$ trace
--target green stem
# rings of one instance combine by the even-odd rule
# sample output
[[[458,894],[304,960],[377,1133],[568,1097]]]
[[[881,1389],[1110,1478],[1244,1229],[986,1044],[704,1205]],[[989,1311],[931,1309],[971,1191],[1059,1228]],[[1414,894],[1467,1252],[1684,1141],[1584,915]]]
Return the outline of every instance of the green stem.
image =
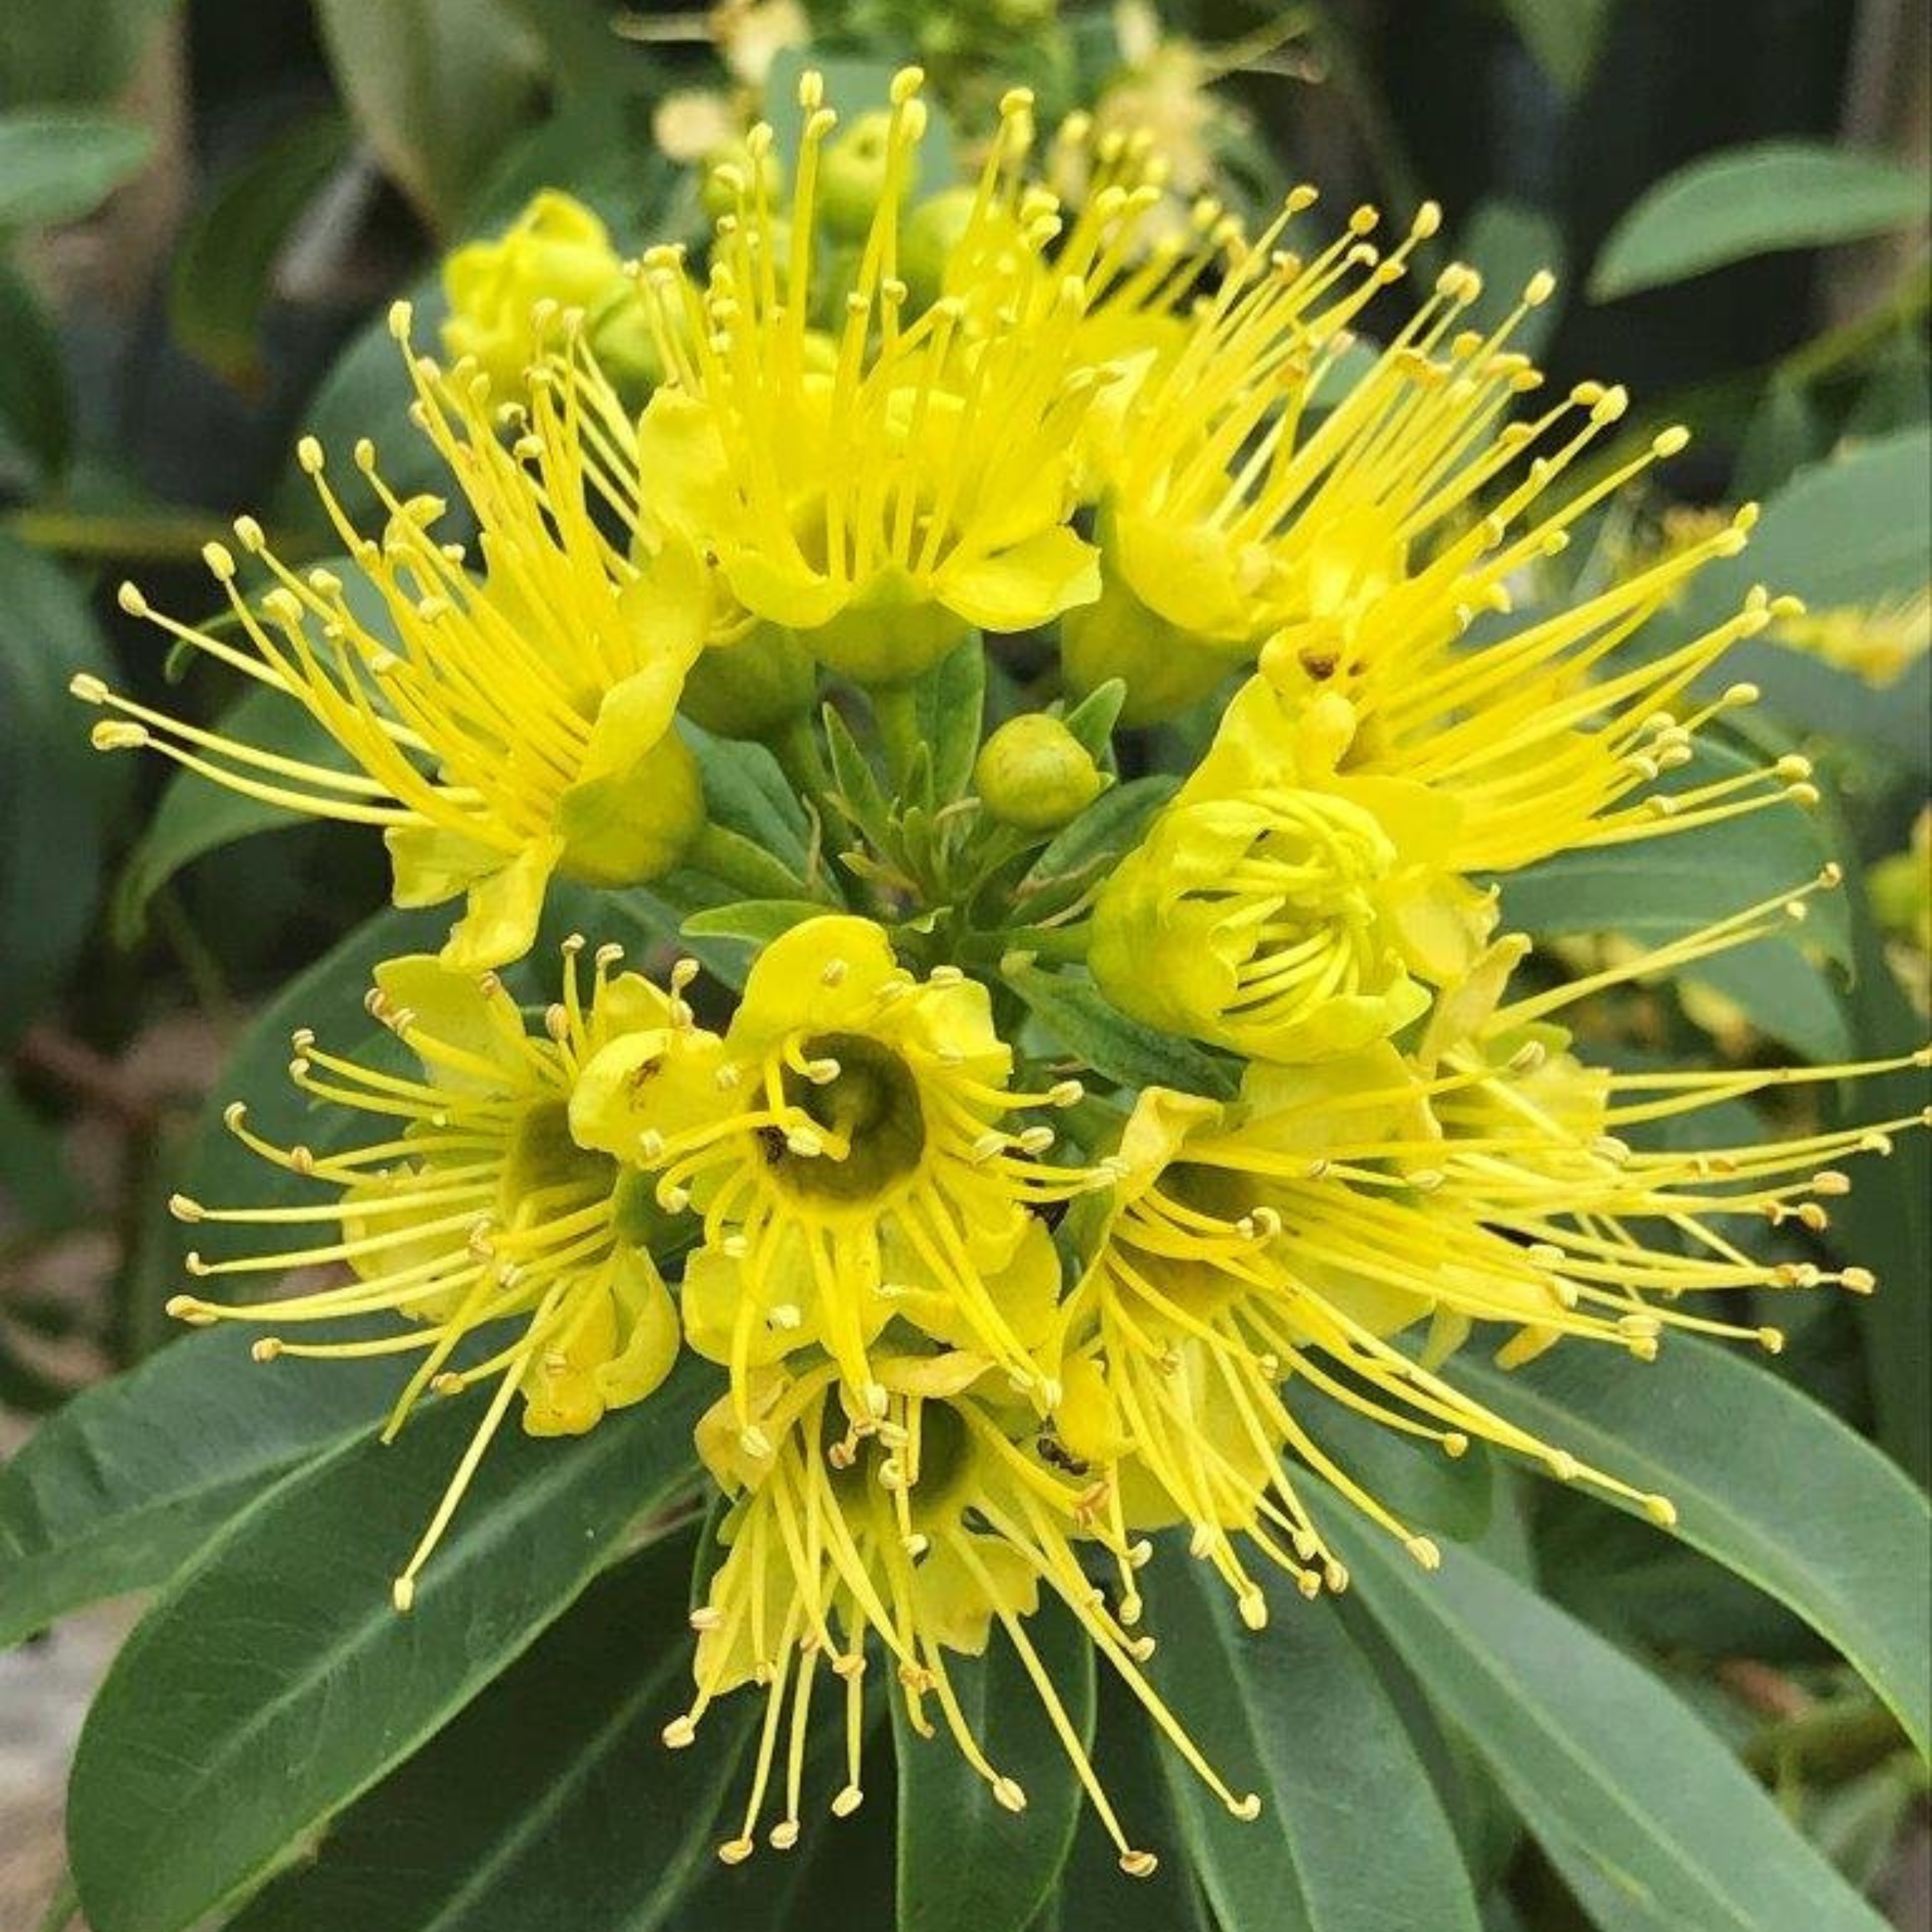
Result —
[[[172,513],[104,514],[48,508],[20,509],[0,518],[0,531],[36,549],[82,560],[164,562],[194,560],[209,540],[229,536],[225,526],[214,518]],[[284,557],[298,557],[314,547],[302,538],[278,538],[275,548]]]
[[[686,862],[755,898],[799,899],[816,896],[779,861],[751,840],[714,823],[707,823],[686,854]]]

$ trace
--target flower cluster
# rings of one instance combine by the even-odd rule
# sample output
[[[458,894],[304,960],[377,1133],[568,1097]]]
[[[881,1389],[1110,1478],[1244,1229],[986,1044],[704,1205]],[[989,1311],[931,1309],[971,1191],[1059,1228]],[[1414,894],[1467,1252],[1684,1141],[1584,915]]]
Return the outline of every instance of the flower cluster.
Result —
[[[1789,927],[1829,875],[1578,980],[1553,976],[1500,922],[1498,880],[1552,854],[1634,842],[1815,796],[1804,763],[1700,760],[1698,734],[1753,694],[1713,677],[1729,645],[1796,612],[1762,592],[1690,641],[1627,649],[1700,564],[1744,544],[1748,509],[1591,595],[1539,608],[1525,590],[1596,506],[1683,442],[1678,431],[1596,460],[1626,398],[1592,383],[1552,400],[1510,334],[1548,278],[1487,327],[1472,270],[1444,268],[1372,353],[1357,338],[1436,232],[1433,207],[1385,248],[1366,209],[1323,239],[1306,189],[1256,235],[1205,203],[1179,224],[1150,146],[1076,123],[1042,177],[1029,98],[1010,93],[973,181],[920,196],[921,76],[846,129],[808,74],[792,144],[758,124],[707,185],[721,212],[702,262],[666,245],[620,263],[600,225],[557,196],[449,264],[446,365],[401,343],[418,428],[443,458],[463,502],[395,495],[366,445],[354,454],[380,527],[364,530],[302,445],[346,561],[298,570],[249,519],[208,556],[228,617],[203,628],[123,606],[305,712],[334,749],[314,760],[160,712],[85,677],[103,747],[144,745],[254,798],[384,831],[399,904],[466,902],[441,952],[380,968],[369,1008],[419,1065],[296,1044],[298,1084],[376,1124],[346,1152],[250,1144],[328,1194],[299,1208],[174,1204],[183,1220],[316,1227],[312,1245],[189,1265],[197,1277],[339,1265],[341,1283],[265,1303],[179,1298],[183,1318],[266,1323],[257,1355],[417,1354],[391,1426],[424,1394],[491,1388],[474,1442],[396,1588],[400,1606],[512,1403],[532,1434],[576,1435],[655,1390],[683,1350],[717,1366],[696,1450],[727,1506],[694,1625],[695,1696],[664,1738],[688,1746],[714,1700],[751,1685],[767,1710],[731,1861],[800,1835],[805,1738],[820,1665],[843,1682],[849,1761],[832,1810],[860,1802],[862,1673],[884,1658],[916,1731],[945,1730],[1003,1806],[1027,1802],[974,1732],[950,1673],[998,1636],[1017,1652],[1129,1874],[1154,1865],[1116,1815],[1028,1630],[1054,1597],[1232,1813],[1252,1816],[1162,1701],[1136,1577],[1170,1526],[1259,1628],[1269,1566],[1311,1594],[1346,1585],[1318,1506],[1333,1491],[1432,1565],[1436,1546],[1331,1450],[1313,1414],[1336,1403],[1453,1457],[1486,1443],[1672,1521],[1672,1504],[1511,1423],[1458,1387],[1454,1358],[1480,1328],[1508,1366],[1567,1341],[1648,1360],[1678,1330],[1779,1344],[1744,1292],[1874,1286],[1808,1252],[1852,1154],[1882,1148],[1900,1121],[1737,1142],[1710,1109],[1869,1068],[1660,1072],[1592,1066],[1564,1022],[1578,1001]],[[530,953],[553,879],[613,893],[697,878],[761,942],[734,986],[676,956],[652,980],[570,940],[558,1000],[533,1025],[497,974]],[[801,867],[726,821],[741,752],[816,831]],[[1123,1040],[1193,1077],[1124,1082]],[[1006,718],[981,742],[986,661]]]

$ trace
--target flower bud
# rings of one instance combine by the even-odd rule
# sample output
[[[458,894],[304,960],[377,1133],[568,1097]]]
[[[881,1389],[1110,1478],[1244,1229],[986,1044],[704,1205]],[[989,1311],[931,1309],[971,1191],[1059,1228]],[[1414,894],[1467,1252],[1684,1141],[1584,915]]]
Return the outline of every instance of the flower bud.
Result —
[[[989,816],[1002,824],[1028,832],[1050,832],[1069,822],[1096,797],[1108,781],[1089,753],[1060,718],[1040,712],[1008,720],[989,736],[979,753],[974,773],[974,786]]]
[[[742,140],[728,142],[706,156],[700,198],[706,213],[716,220],[734,212],[741,196],[754,200],[761,188],[766,205],[775,205],[786,188],[785,170],[781,157],[770,146],[755,160]]]
[[[626,286],[622,265],[603,223],[592,211],[566,194],[546,189],[536,195],[507,230],[496,239],[470,243],[454,251],[444,263],[442,280],[451,312],[442,330],[445,346],[451,356],[473,358],[499,392],[518,394],[538,346],[532,314],[539,302],[592,312],[620,296]]]
[[[879,205],[891,188],[904,194],[904,170],[898,182],[892,182],[891,143],[892,114],[886,110],[877,110],[857,116],[825,149],[821,162],[818,189],[820,218],[827,231],[835,236],[855,241],[866,235]]]
[[[1253,656],[1247,648],[1222,646],[1172,622],[1146,605],[1116,574],[1108,572],[1097,601],[1066,611],[1060,620],[1062,664],[1069,688],[1083,696],[1112,678],[1121,679],[1128,688],[1119,722],[1130,728],[1152,724],[1202,700]]]

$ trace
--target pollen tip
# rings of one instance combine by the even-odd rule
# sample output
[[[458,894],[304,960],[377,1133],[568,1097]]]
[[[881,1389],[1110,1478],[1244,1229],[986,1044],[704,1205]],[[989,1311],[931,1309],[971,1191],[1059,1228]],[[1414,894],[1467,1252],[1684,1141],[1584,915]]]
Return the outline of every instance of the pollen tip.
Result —
[[[674,1750],[686,1748],[695,1742],[696,1726],[692,1718],[686,1714],[675,1718],[664,1726],[661,1732],[661,1739],[665,1747]]]
[[[1028,1800],[1024,1790],[1017,1781],[1008,1776],[1001,1775],[992,1780],[992,1790],[994,1800],[1004,1808],[1016,1814],[1024,1812]]]
[[[830,1808],[833,1815],[842,1818],[850,1816],[860,1808],[863,1801],[863,1792],[858,1785],[848,1784],[833,1797]]]
[[[1251,1631],[1258,1632],[1266,1628],[1269,1618],[1268,1607],[1264,1594],[1257,1588],[1242,1592],[1237,1602],[1240,1621]]]
[[[754,1840],[748,1835],[724,1841],[717,1847],[717,1856],[724,1864],[733,1866],[742,1863],[750,1857],[755,1848]]]
[[[403,1576],[394,1579],[392,1588],[392,1600],[394,1610],[400,1613],[408,1613],[414,1606],[416,1585],[412,1576]]]
[[[164,1312],[171,1318],[191,1322],[196,1320],[200,1312],[200,1304],[194,1298],[183,1294],[176,1294],[168,1298],[164,1305]]]
[[[1123,1852],[1118,1861],[1120,1869],[1127,1876],[1138,1879],[1144,1879],[1152,1876],[1157,1869],[1159,1862],[1156,1855],[1150,1851],[1131,1849]]]
[[[285,1345],[279,1337],[271,1336],[260,1338],[251,1345],[250,1352],[252,1359],[257,1363],[264,1364],[273,1361],[282,1354]]]
[[[1660,1494],[1652,1494],[1643,1497],[1642,1502],[1645,1512],[1652,1522],[1664,1528],[1672,1528],[1678,1523],[1678,1514],[1676,1506],[1669,1498]]]
[[[1404,1546],[1410,1556],[1424,1570],[1434,1571],[1440,1568],[1442,1560],[1440,1548],[1432,1539],[1419,1535],[1406,1538]]]
[[[1228,1808],[1232,1816],[1244,1822],[1252,1822],[1259,1817],[1262,1809],[1262,1802],[1258,1794],[1250,1792],[1237,1800],[1230,1801]]]
[[[788,1851],[795,1847],[799,1840],[801,1829],[800,1822],[796,1819],[787,1819],[774,1826],[768,1834],[768,1842],[776,1850]]]

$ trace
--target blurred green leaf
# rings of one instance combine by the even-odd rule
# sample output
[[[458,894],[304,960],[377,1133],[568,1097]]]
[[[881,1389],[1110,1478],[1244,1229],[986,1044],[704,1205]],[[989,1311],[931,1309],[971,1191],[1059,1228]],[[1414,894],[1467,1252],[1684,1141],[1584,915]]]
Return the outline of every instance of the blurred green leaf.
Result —
[[[389,1588],[445,1491],[484,1408],[485,1391],[427,1406],[390,1446],[364,1437],[279,1485],[238,1517],[146,1618],[118,1657],[88,1716],[69,1791],[68,1841],[82,1901],[94,1932],[184,1932],[303,1854],[323,1823],[408,1756],[562,1614],[631,1532],[680,1498],[694,1472],[690,1429],[714,1388],[713,1371],[689,1356],[649,1400],[608,1417],[580,1440],[543,1441],[507,1426],[490,1447],[406,1616],[392,1606]],[[296,1375],[327,1374],[334,1365],[290,1361],[278,1366]]]
[[[58,5],[20,2],[8,7],[0,40],[0,104],[86,105],[108,100],[122,92],[163,17],[173,12],[178,0],[64,0]]]
[[[1262,1813],[1251,1823],[1237,1821],[1178,1756],[1164,1751],[1160,1760],[1190,1860],[1224,1932],[1378,1932],[1389,1926],[1427,1926],[1432,1932],[1476,1932],[1477,1910],[1453,1832],[1400,1719],[1330,1604],[1306,1602],[1277,1570],[1261,1573],[1271,1620],[1263,1633],[1243,1628],[1221,1579],[1170,1537],[1142,1575],[1150,1630],[1159,1636],[1154,1681],[1232,1790],[1261,1796]]]
[[[985,703],[986,654],[983,644],[975,637],[954,649],[915,685],[914,692],[921,736],[931,751],[933,798],[941,806],[964,795],[968,788],[980,743]]]
[[[1149,1028],[1114,1008],[1090,980],[1070,972],[1048,970],[1017,952],[1001,962],[1001,976],[1062,1050],[1110,1080],[1129,1086],[1157,1084],[1212,1097],[1232,1098],[1238,1079],[1234,1063],[1180,1037]]]
[[[1850,240],[1907,226],[1925,217],[1928,194],[1922,171],[1888,158],[1820,142],[1772,140],[1706,155],[1670,174],[1646,190],[1614,228],[1599,252],[1588,286],[1592,300],[1606,302],[1762,254]]]
[[[1506,9],[1532,54],[1565,95],[1580,94],[1591,76],[1605,40],[1616,0],[1504,0]]]
[[[226,1329],[190,1336],[158,1352],[134,1371],[85,1389],[41,1426],[0,1474],[0,1646],[16,1640],[79,1605],[162,1582],[250,1497],[296,1464],[370,1430],[401,1386],[404,1373],[393,1364],[348,1362],[301,1378],[266,1375],[248,1358],[248,1337]]]
[[[41,1233],[54,1232],[74,1225],[83,1213],[81,1193],[68,1162],[67,1152],[58,1128],[22,1100],[10,1070],[0,1066],[0,1172],[7,1176],[8,1207],[26,1228]],[[4,1493],[5,1468],[0,1466],[0,1493]]]
[[[307,118],[282,133],[226,177],[198,208],[176,241],[169,274],[167,303],[170,325],[181,346],[232,381],[254,380],[262,374],[258,330],[276,261],[296,220],[344,161],[350,151],[349,128],[340,115],[333,110]]]
[[[71,399],[68,374],[52,320],[25,278],[11,263],[0,257],[0,470],[4,469],[13,452],[24,459],[30,482],[42,489],[58,484],[67,466],[72,442]]]
[[[87,711],[68,694],[68,681],[76,671],[106,672],[109,656],[85,598],[58,565],[10,539],[0,536],[0,1047],[10,1043],[32,1020],[86,937],[99,886],[103,816],[122,776],[88,744]]]
[[[299,814],[228,789],[184,769],[170,776],[130,856],[113,894],[110,917],[116,943],[129,947],[140,939],[152,896],[194,860],[256,832],[304,822]],[[219,733],[268,752],[338,769],[349,769],[337,742],[304,709],[279,691],[252,686],[211,728]]]
[[[100,113],[35,110],[0,113],[0,229],[56,225],[77,220],[90,213],[117,187],[140,170],[149,150],[151,139],[146,130]]]
[[[598,1581],[529,1652],[420,1750],[329,1825],[314,1857],[273,1882],[230,1923],[234,1932],[650,1932],[674,1923],[695,1879],[711,1868],[724,1796],[740,1774],[740,1754],[763,1706],[752,1694],[725,1700],[708,1716],[697,1748],[672,1754],[658,1741],[662,1724],[688,1700],[691,1670],[684,1586],[691,1555],[688,1534],[664,1534]]]
[[[804,900],[773,899],[740,901],[696,912],[683,920],[682,931],[692,937],[737,940],[761,947],[805,920],[824,915],[828,909],[822,902]]]
[[[1360,1600],[1427,1686],[1434,1702],[1479,1748],[1552,1862],[1572,1884],[1616,1906],[1600,1924],[1659,1932],[1878,1931],[1882,1922],[1804,1840],[1711,1732],[1652,1676],[1581,1624],[1466,1550],[1449,1549],[1439,1572],[1426,1574],[1391,1541],[1338,1505],[1324,1511],[1328,1532],[1347,1556]]]
[[[544,66],[542,44],[513,8],[499,0],[314,0],[323,40],[344,104],[387,171],[434,230],[448,235],[494,166],[506,142],[530,122],[537,105]]]
[[[1485,284],[1475,319],[1492,327],[1514,308],[1526,286],[1539,271],[1547,270],[1558,277],[1558,290],[1551,298],[1526,313],[1510,336],[1510,347],[1534,358],[1540,353],[1561,316],[1567,250],[1561,226],[1550,214],[1523,203],[1502,198],[1488,198],[1477,205],[1460,236],[1456,255],[1479,271]]]
[[[1670,1336],[1655,1363],[1640,1367],[1588,1349],[1558,1350],[1507,1374],[1474,1358],[1459,1367],[1458,1382],[1508,1419],[1636,1486],[1669,1496],[1680,1512],[1675,1534],[1794,1610],[1847,1657],[1924,1748],[1932,1717],[1932,1664],[1924,1640],[1932,1625],[1932,1517],[1924,1499],[1896,1468],[1828,1412],[1768,1371],[1691,1336]]]
[[[1036,921],[1058,912],[1097,886],[1112,860],[1138,842],[1154,816],[1178,789],[1178,780],[1166,773],[1128,781],[1109,788],[1058,833],[1035,860],[1016,895],[1026,916]]]
[[[901,1696],[890,1700],[900,1786],[898,1820],[898,1932],[1023,1932],[1048,1898],[1069,1854],[1083,1799],[1080,1785],[1040,1697],[1010,1639],[996,1629],[983,1658],[954,1658],[947,1666],[969,1729],[981,1742],[990,1762],[1026,1792],[1026,1809],[1015,1815],[994,1803],[983,1780],[965,1761],[942,1723],[932,1738],[914,1731]],[[1072,1615],[1050,1598],[1028,1630],[1076,1733],[1090,1744],[1094,1728],[1095,1662],[1093,1645]]]

